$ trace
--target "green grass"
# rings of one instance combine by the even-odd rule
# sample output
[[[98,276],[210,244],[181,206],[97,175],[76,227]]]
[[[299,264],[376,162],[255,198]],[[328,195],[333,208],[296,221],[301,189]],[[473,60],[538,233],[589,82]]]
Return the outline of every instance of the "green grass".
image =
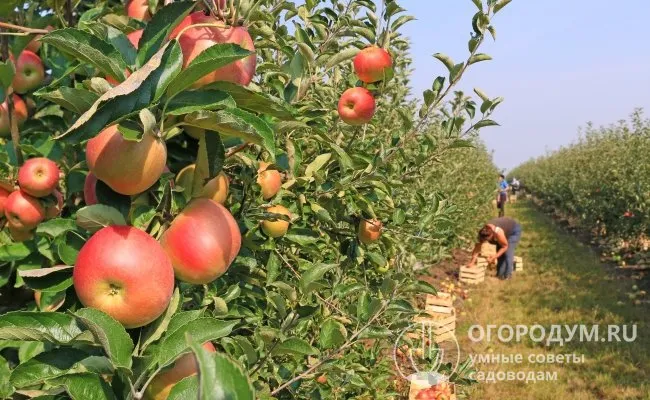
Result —
[[[516,253],[524,258],[525,270],[506,283],[487,278],[486,283],[471,292],[471,300],[462,314],[461,323],[457,331],[462,351],[467,354],[522,354],[524,361],[520,364],[479,364],[474,367],[481,371],[542,371],[557,372],[557,381],[524,382],[515,380],[481,384],[470,389],[468,399],[550,399],[554,400],[629,399],[650,399],[650,315],[647,305],[634,305],[627,295],[638,282],[629,277],[618,279],[611,267],[601,264],[596,253],[553,225],[552,221],[527,203],[519,203],[508,208],[508,214],[522,222],[523,236]],[[534,343],[527,335],[523,341],[503,343],[497,340],[476,342],[470,341],[467,334],[471,324],[486,325],[543,325],[549,331],[551,325],[599,325],[602,333],[610,324],[623,325],[637,324],[637,338],[633,343],[580,342],[579,331],[574,339],[563,346],[558,344]],[[569,353],[584,355],[585,362],[578,364],[537,364],[528,362],[528,354],[565,354]],[[566,329],[562,328],[563,337],[567,337]]]

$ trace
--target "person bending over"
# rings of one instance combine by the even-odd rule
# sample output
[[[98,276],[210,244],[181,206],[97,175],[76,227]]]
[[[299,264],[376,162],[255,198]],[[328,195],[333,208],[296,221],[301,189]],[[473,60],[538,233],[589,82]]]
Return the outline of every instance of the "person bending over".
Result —
[[[521,238],[522,230],[521,225],[514,219],[507,217],[500,217],[489,220],[480,230],[478,234],[478,241],[473,250],[471,260],[468,266],[475,266],[482,244],[486,242],[496,245],[497,253],[487,258],[488,264],[492,264],[497,259],[497,277],[500,279],[511,279],[514,268],[514,251]]]

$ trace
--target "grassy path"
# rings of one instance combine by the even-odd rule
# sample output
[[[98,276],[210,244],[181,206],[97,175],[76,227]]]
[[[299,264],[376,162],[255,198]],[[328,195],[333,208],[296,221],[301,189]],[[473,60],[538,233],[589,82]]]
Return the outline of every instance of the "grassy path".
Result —
[[[469,354],[502,355],[522,354],[522,364],[477,363],[476,368],[482,372],[535,371],[557,373],[557,381],[498,380],[494,383],[484,382],[471,390],[469,398],[482,400],[501,399],[515,400],[532,399],[538,400],[650,399],[650,311],[647,305],[634,305],[627,295],[638,282],[631,277],[617,276],[612,268],[599,263],[597,254],[555,226],[551,220],[525,202],[509,207],[508,214],[522,223],[524,233],[516,254],[524,258],[526,270],[507,283],[488,278],[485,284],[473,291],[457,332],[463,353]],[[544,326],[547,332],[543,342],[534,342],[528,334],[520,341],[500,342],[494,329],[492,341],[472,342],[467,334],[472,324],[477,324],[486,329],[488,325],[525,325],[530,327],[536,324]],[[580,341],[580,326],[573,340],[561,346],[557,343],[546,343],[551,325],[562,325],[562,337],[569,337],[564,324],[571,326],[576,325],[599,326],[599,341]],[[606,336],[608,325],[628,325],[628,336],[631,332],[631,324],[637,324],[636,340],[632,342],[601,342],[600,337]],[[528,355],[570,354],[584,355],[584,363],[529,363]]]

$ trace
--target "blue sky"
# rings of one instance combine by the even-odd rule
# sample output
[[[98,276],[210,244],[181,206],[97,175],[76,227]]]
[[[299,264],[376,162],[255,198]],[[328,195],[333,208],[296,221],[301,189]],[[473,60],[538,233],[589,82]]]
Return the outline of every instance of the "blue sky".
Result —
[[[491,97],[502,96],[506,99],[493,115],[502,126],[486,128],[480,134],[490,150],[494,150],[494,160],[500,168],[509,169],[528,159],[572,142],[578,135],[578,128],[590,121],[597,125],[606,125],[628,117],[636,106],[645,108],[646,116],[650,116],[650,40],[646,31],[650,25],[650,0],[514,0],[492,21],[497,30],[497,41],[488,40],[481,51],[492,55],[495,60],[473,65],[459,87],[469,94],[476,85]],[[477,9],[471,0],[400,0],[400,4],[418,19],[405,25],[402,32],[411,39],[415,71],[412,80],[413,91],[418,95],[430,86],[435,76],[446,73],[446,68],[431,56],[434,52],[444,52],[458,62],[467,58],[467,42],[471,28],[471,18]]]

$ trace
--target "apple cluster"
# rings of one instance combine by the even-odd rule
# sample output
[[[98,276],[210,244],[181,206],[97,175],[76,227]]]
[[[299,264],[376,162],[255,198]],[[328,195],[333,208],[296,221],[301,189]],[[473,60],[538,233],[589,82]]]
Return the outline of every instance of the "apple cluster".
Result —
[[[20,54],[16,60],[11,54],[10,59],[14,64],[15,74],[11,86],[13,90],[14,94],[12,94],[13,106],[12,118],[17,121],[17,126],[21,127],[27,119],[28,115],[28,109],[25,101],[18,94],[23,95],[41,86],[45,78],[45,69],[41,59],[38,54],[41,44],[38,40],[40,36],[33,39]],[[10,135],[11,128],[9,118],[8,102],[6,98],[0,106],[0,137],[5,137]],[[51,25],[46,28],[52,30]]]
[[[342,95],[338,104],[338,112],[341,119],[347,124],[356,126],[365,124],[371,121],[376,111],[376,103],[373,94],[365,87],[355,87],[346,90]],[[389,53],[384,49],[374,45],[361,50],[355,57],[353,61],[354,69],[357,76],[365,85],[385,80],[389,76],[392,69],[392,59]]]
[[[10,234],[15,241],[24,241],[32,238],[35,228],[44,220],[53,218],[59,215],[63,207],[63,196],[59,189],[58,183],[60,176],[60,171],[57,165],[51,160],[41,157],[28,159],[20,168],[18,172],[18,189],[14,191],[14,187],[0,187],[0,215],[4,215]]]
[[[451,383],[443,382],[429,388],[421,390],[415,397],[416,400],[452,400],[453,396]]]

